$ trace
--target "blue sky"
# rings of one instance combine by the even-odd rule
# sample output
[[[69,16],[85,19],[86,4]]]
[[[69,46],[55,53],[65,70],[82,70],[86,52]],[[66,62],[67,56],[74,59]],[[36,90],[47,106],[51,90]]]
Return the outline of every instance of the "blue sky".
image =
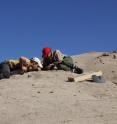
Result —
[[[29,57],[37,56],[41,56],[41,51],[43,47],[48,46],[54,49],[60,49],[63,53],[67,54],[72,55],[83,53],[90,51],[106,51],[117,50],[117,0],[0,0],[0,60],[12,58],[17,58],[23,55]]]

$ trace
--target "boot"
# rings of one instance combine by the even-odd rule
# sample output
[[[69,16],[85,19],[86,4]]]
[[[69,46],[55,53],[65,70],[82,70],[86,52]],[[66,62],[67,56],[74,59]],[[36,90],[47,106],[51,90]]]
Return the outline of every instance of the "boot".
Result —
[[[74,65],[73,70],[74,73],[81,74],[83,73],[83,69],[79,68],[78,66]]]

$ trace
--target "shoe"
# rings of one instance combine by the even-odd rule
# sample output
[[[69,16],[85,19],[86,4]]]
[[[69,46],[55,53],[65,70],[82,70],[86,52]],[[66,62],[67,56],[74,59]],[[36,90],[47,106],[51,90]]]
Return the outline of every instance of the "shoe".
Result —
[[[83,73],[83,69],[76,67],[77,68],[73,69],[73,72],[78,74],[82,74]]]

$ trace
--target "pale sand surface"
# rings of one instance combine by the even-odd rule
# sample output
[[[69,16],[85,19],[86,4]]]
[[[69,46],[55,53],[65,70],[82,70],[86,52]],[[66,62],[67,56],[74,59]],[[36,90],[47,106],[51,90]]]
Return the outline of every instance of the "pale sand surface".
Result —
[[[98,58],[102,53],[91,52],[93,53],[88,53],[77,56],[73,56],[75,62],[87,72],[90,71],[95,71],[102,70],[106,79],[106,83],[100,83],[90,82],[86,81],[81,83],[67,82],[67,77],[72,75],[74,76],[78,75],[69,72],[59,71],[53,71],[43,72],[45,71],[27,73],[23,75],[19,75],[13,76],[9,79],[5,79],[0,81],[0,124],[117,124],[117,66],[117,59],[113,59],[113,54],[117,55],[116,53],[111,54],[108,56],[103,56]],[[29,74],[32,77],[28,77]]]

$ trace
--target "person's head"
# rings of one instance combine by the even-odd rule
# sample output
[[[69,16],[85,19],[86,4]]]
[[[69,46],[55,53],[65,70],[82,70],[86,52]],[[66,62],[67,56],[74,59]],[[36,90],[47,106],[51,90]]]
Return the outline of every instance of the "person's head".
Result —
[[[36,57],[33,57],[31,60],[31,61],[33,64],[38,66],[39,68],[43,68],[42,64],[40,59]]]
[[[46,47],[42,49],[42,57],[45,59],[51,56],[52,50],[51,48]]]

